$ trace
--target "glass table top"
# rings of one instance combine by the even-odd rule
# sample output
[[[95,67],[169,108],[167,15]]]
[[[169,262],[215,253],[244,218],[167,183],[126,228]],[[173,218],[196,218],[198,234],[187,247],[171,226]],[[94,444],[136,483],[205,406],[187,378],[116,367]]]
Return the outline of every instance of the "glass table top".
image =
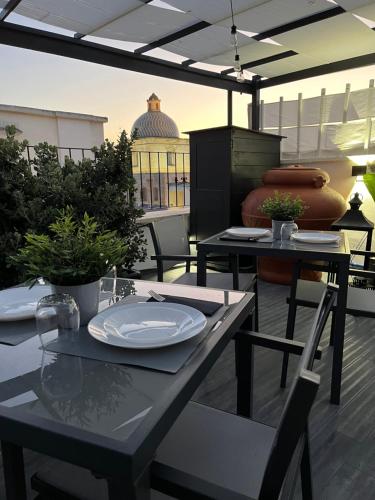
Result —
[[[150,411],[157,400],[164,395],[184,367],[177,374],[173,374],[124,365],[107,363],[76,356],[53,353],[42,349],[38,334],[17,346],[0,345],[0,406],[11,408],[37,416],[121,440],[126,440]],[[218,302],[231,308],[245,297],[245,293],[137,280],[103,278],[102,283],[100,311],[125,297],[136,295],[147,297],[150,288],[158,293]],[[216,333],[211,331],[208,337]]]

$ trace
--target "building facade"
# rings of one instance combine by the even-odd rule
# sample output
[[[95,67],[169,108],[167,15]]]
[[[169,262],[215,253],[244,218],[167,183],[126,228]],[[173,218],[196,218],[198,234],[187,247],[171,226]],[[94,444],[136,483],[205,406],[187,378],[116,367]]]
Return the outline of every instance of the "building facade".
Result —
[[[172,207],[177,206],[182,207],[190,204],[190,177],[189,140],[180,138],[178,128],[173,119],[161,111],[160,99],[153,93],[147,101],[147,110],[133,123],[132,132],[136,131],[137,138],[133,147],[133,155],[132,159],[133,171],[138,187],[137,196],[140,202],[146,209]]]
[[[5,137],[5,127],[9,125],[14,125],[17,130],[17,139],[26,139],[29,143],[31,147],[41,142],[46,142],[59,148],[59,156],[62,161],[67,154],[76,160],[82,159],[83,154],[89,156],[91,147],[98,146],[104,142],[104,125],[108,120],[106,117],[75,113],[48,110],[17,106],[0,104],[0,137]],[[30,147],[30,153],[32,156],[33,151]]]

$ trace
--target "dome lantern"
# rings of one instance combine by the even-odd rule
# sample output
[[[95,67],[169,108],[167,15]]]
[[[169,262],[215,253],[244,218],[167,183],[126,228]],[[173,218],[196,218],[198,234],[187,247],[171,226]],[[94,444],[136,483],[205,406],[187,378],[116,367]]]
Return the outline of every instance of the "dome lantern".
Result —
[[[132,133],[136,128],[137,132],[137,138],[150,138],[154,137],[173,138],[179,138],[179,132],[176,124],[174,120],[160,110],[160,98],[153,92],[147,101],[148,111],[142,114],[134,123],[132,129]]]

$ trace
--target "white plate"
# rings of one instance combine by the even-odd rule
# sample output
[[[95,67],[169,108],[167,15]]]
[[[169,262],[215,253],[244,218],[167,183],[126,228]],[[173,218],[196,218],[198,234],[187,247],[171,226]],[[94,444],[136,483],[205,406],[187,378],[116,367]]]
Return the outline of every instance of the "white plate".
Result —
[[[270,230],[262,228],[237,227],[239,228],[233,227],[235,228],[230,228],[226,230],[226,233],[232,236],[242,237],[255,238],[259,238],[263,236],[270,235]]]
[[[28,319],[34,317],[38,300],[43,297],[51,294],[51,286],[34,285],[30,290],[28,287],[17,287],[4,290],[0,292],[0,321],[12,321]]]
[[[88,325],[88,332],[96,339],[107,344],[130,349],[150,349],[167,346],[187,340],[199,334],[204,328],[207,322],[206,317],[199,311],[186,305],[167,303],[151,303],[143,302],[119,305],[107,309],[93,318]]]
[[[291,239],[301,242],[306,243],[321,244],[336,243],[340,240],[340,236],[336,235],[332,235],[327,233],[309,232],[294,233],[291,235]]]

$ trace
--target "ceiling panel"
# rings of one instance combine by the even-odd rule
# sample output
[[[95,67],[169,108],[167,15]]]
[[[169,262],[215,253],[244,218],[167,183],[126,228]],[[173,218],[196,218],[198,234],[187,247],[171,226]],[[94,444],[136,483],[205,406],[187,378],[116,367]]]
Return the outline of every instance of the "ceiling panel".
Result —
[[[259,75],[266,77],[272,77],[285,74],[292,73],[296,71],[303,70],[312,67],[320,65],[324,63],[316,58],[298,54],[295,56],[263,65],[251,68],[251,71]]]
[[[169,44],[163,46],[165,49],[198,61],[202,61],[208,58],[229,50],[234,54],[233,50],[230,44],[230,31],[228,28],[221,26],[213,25],[204,29],[185,37],[179,39]],[[243,48],[241,47],[255,41],[247,36],[238,33],[238,39],[240,50],[241,52]],[[212,62],[215,64],[224,64],[221,62]],[[235,58],[233,54],[232,59]]]
[[[370,19],[371,21],[375,21],[375,2],[370,5],[359,8],[357,8],[353,10],[353,14],[356,14],[364,18]]]
[[[349,11],[354,9],[373,4],[373,0],[336,0],[336,3],[345,9]]]
[[[195,16],[196,17],[211,23],[215,23],[222,20],[230,17],[231,13],[229,0],[167,0],[169,4]],[[235,14],[243,11],[260,4],[269,2],[269,0],[233,0],[233,9]]]
[[[135,9],[125,16],[119,18],[100,29],[96,30],[92,33],[95,36],[99,36],[121,40],[148,43],[191,25],[197,22],[197,19],[188,14],[144,4],[141,8]]]
[[[324,0],[316,0],[313,2],[306,0],[271,0],[260,5],[249,9],[235,16],[235,23],[239,29],[259,33],[270,29],[296,20],[305,17],[327,10],[332,9],[333,5]],[[231,22],[230,17],[218,23],[222,25],[230,26]]]
[[[104,2],[100,0],[66,0],[62,1],[56,0],[23,0],[15,10],[16,13],[55,26],[82,33],[89,33],[98,26],[101,26],[107,22],[136,8],[141,8],[144,4],[139,0],[113,0]]]
[[[326,63],[350,58],[370,53],[374,51],[375,43],[375,32],[369,28],[348,12],[338,16],[273,37],[278,42],[299,53],[321,60]]]
[[[241,63],[247,63],[251,61],[254,61],[275,55],[286,51],[286,48],[281,46],[271,45],[259,42],[252,40],[252,42],[240,48],[239,52],[240,58]],[[231,49],[206,59],[205,62],[212,64],[217,64],[228,65],[233,66],[234,60],[234,51],[235,50]]]

